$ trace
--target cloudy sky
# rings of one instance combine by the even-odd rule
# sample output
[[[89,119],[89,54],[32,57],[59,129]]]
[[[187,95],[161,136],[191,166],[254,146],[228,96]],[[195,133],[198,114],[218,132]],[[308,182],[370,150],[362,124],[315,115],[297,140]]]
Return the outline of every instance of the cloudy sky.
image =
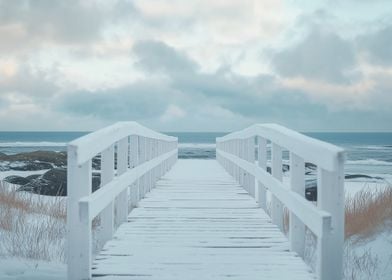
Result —
[[[135,120],[160,131],[229,131],[243,128],[256,122],[275,122],[303,131],[392,131],[392,0],[326,0],[322,1],[294,0],[113,0],[0,0],[0,130],[93,130],[120,120]]]

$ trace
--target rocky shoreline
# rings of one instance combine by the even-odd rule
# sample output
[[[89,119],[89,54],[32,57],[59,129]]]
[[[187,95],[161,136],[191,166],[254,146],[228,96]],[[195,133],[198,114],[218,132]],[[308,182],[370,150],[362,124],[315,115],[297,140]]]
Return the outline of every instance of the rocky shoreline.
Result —
[[[42,170],[44,174],[36,175],[30,175],[25,177],[21,176],[13,175],[6,177],[3,180],[12,184],[19,185],[19,191],[26,191],[49,196],[67,196],[67,177],[66,172],[67,160],[67,156],[66,152],[41,151],[35,151],[33,152],[22,153],[11,155],[0,153],[0,171],[37,171]],[[317,168],[314,164],[306,163],[305,166],[306,179],[305,190],[305,196],[309,201],[317,201],[317,181],[316,177]],[[98,190],[100,183],[100,157],[98,156],[92,160],[92,167],[93,171],[92,178],[92,191]],[[361,174],[346,174],[345,179],[356,179],[361,178],[379,180],[383,180],[383,178],[370,176]],[[283,172],[289,171],[290,167],[288,164],[283,164],[282,168]],[[266,171],[271,172],[270,166]]]
[[[37,171],[42,170],[44,173],[40,175],[39,174],[26,176],[26,177],[14,175],[8,176],[3,179],[5,181],[12,184],[19,185],[18,191],[26,191],[38,194],[52,196],[67,196],[67,156],[66,152],[40,151],[34,151],[36,152],[21,153],[13,155],[7,155],[0,152],[0,171]],[[93,172],[92,177],[92,192],[99,188],[100,182],[100,172]],[[100,156],[93,159],[92,164],[93,170],[99,170],[100,166]]]

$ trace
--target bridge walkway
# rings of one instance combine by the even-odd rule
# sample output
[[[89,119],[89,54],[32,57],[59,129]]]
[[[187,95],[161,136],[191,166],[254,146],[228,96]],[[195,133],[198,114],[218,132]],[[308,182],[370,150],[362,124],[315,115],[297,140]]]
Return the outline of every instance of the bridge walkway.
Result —
[[[301,258],[289,250],[289,241],[278,227],[271,223],[271,219],[233,178],[214,160],[178,160],[171,170],[157,182],[156,187],[140,201],[138,207],[132,210],[127,221],[119,227],[112,240],[108,241],[93,262],[92,271],[93,279],[106,280],[142,279],[177,280],[195,279],[199,280],[216,279],[244,280],[267,279],[317,279]]]

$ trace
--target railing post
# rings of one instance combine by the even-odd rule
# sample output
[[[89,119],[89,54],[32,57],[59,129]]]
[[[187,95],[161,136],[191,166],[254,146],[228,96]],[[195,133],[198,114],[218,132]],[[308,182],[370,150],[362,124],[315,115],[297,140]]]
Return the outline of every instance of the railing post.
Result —
[[[138,156],[139,160],[139,164],[141,164],[145,162],[145,137],[139,137],[139,141],[138,150],[139,152]],[[145,175],[144,175],[140,177],[139,182],[139,200],[143,198],[144,198],[145,190]]]
[[[271,164],[272,170],[272,176],[279,180],[280,181],[282,181],[282,148],[278,145],[274,143],[272,143],[272,160]],[[271,209],[271,216],[272,222],[278,226],[282,231],[283,229],[283,210],[282,203],[273,195],[272,194]]]
[[[130,138],[130,168],[135,168],[139,163],[139,137],[136,135],[131,135]],[[130,195],[131,197],[131,208],[136,207],[140,197],[139,191],[140,192],[139,180],[137,180],[131,187]]]
[[[251,137],[247,139],[248,144],[247,155],[247,161],[252,162],[250,163],[255,163],[255,137]],[[248,172],[248,177],[249,193],[253,198],[257,198],[255,196],[255,177],[249,173]]]
[[[317,197],[317,204],[318,208],[330,213],[332,217],[332,229],[325,228],[322,236],[318,237],[317,244],[317,267],[316,269],[320,280],[327,280],[342,279],[343,275],[343,257],[344,235],[344,159],[342,155],[337,161],[337,165],[334,171],[328,171],[318,167],[318,179],[317,188],[318,192]]]
[[[69,280],[82,279],[90,279],[91,275],[92,252],[91,219],[87,219],[82,222],[80,218],[79,207],[79,200],[83,197],[91,194],[91,159],[81,165],[77,165],[77,157],[76,152],[72,147],[68,147],[67,180],[67,222],[68,244],[67,257],[68,261],[67,274]]]
[[[117,149],[117,170],[118,176],[124,173],[128,170],[128,154],[129,150],[128,145],[129,145],[128,140],[128,136],[118,142]],[[128,207],[128,190],[124,189],[117,198],[116,206],[117,220],[118,224],[117,226],[126,221],[129,212]]]
[[[303,223],[290,211],[289,220],[289,233],[290,249],[296,253],[303,258],[304,254],[305,238],[305,227]],[[303,196],[304,196],[305,192],[305,165],[303,159],[297,155],[291,152],[290,155],[290,172],[291,190]]]
[[[114,175],[114,146],[113,144],[101,153],[101,187],[108,183],[113,179]],[[112,201],[100,214],[101,222],[101,242],[105,242],[111,239],[113,235],[114,231],[114,205]]]
[[[263,169],[266,170],[267,166],[267,142],[265,138],[259,136],[257,140],[258,142],[258,166]],[[264,185],[260,182],[258,182],[258,201],[259,207],[260,207],[265,210],[267,209],[266,194],[266,189]]]

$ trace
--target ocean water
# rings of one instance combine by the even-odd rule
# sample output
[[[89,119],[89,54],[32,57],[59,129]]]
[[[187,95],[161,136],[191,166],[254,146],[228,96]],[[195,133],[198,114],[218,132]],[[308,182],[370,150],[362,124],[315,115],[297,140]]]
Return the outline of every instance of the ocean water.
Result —
[[[350,133],[346,132],[332,133],[328,132],[320,133],[305,133],[306,135],[340,146],[346,150],[347,157],[346,166],[346,173],[357,174],[361,174],[385,177],[392,177],[392,133]],[[39,150],[62,151],[66,151],[66,143],[88,133],[89,132],[0,132],[0,153],[12,154]],[[179,138],[179,158],[198,158],[211,159],[215,158],[215,138],[227,134],[222,132],[169,132],[168,134]]]

